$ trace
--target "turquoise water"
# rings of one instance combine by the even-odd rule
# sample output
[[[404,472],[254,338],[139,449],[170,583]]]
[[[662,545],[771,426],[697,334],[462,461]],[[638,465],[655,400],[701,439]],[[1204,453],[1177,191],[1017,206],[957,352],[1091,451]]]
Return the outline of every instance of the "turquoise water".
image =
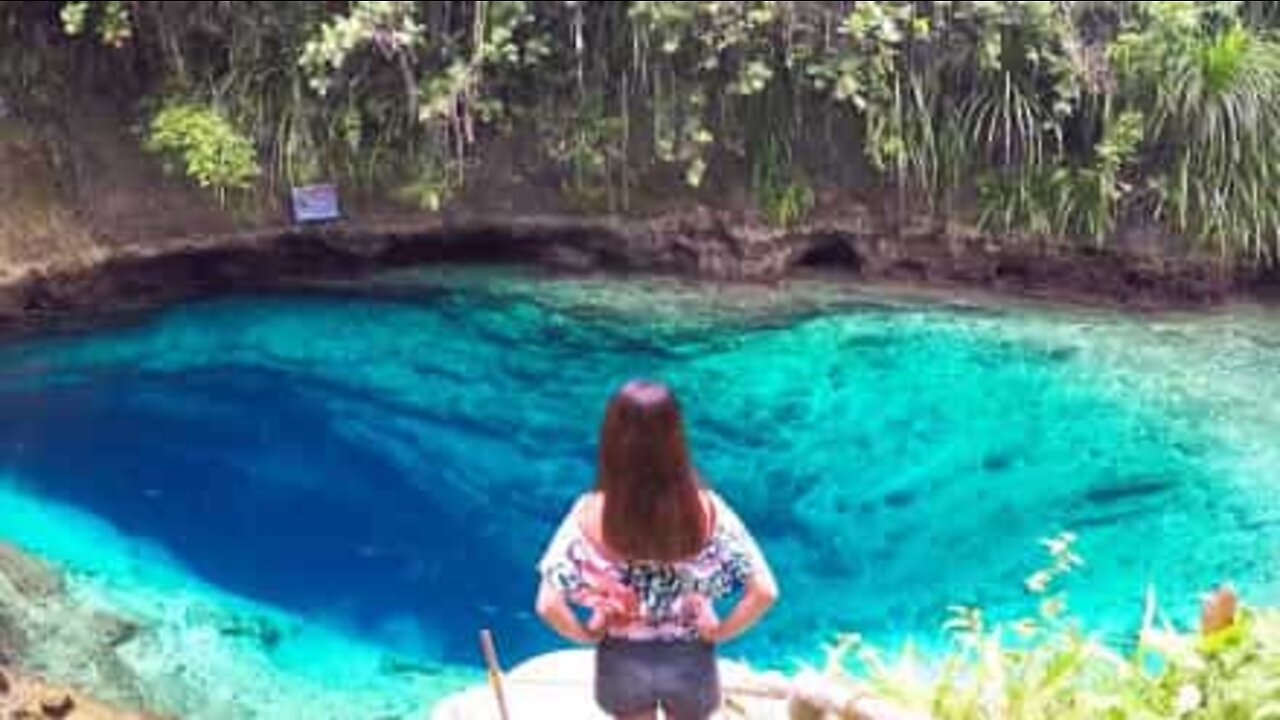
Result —
[[[816,660],[835,631],[856,631],[890,647],[909,637],[929,647],[949,603],[976,604],[1009,618],[1028,608],[1021,581],[1042,563],[1036,540],[1063,530],[1076,531],[1087,566],[1069,581],[1070,603],[1093,630],[1122,642],[1135,628],[1145,590],[1154,585],[1170,618],[1188,622],[1200,589],[1231,579],[1257,602],[1280,602],[1280,448],[1280,318],[1250,308],[1199,318],[1147,317],[856,294],[817,281],[781,287],[690,287],[675,282],[535,278],[515,272],[448,269],[397,274],[365,283],[179,307],[118,328],[12,344],[0,352],[0,535],[65,564],[83,600],[147,619],[154,629],[125,652],[164,705],[198,717],[251,717],[254,703],[274,702],[256,717],[395,717],[476,676],[475,631],[494,627],[508,663],[558,645],[530,614],[536,555],[566,507],[591,481],[596,427],[609,392],[628,376],[665,378],[683,398],[699,465],[753,528],[779,574],[784,600],[758,631],[725,652],[783,669]]]

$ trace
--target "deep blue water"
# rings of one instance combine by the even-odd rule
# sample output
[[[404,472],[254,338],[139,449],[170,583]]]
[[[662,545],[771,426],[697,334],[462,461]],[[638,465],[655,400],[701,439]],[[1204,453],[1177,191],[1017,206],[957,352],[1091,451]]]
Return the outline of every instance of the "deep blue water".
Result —
[[[1257,597],[1275,598],[1280,509],[1269,487],[1280,466],[1265,450],[1280,395],[1274,347],[1244,342],[1242,332],[1270,333],[1270,319],[1148,320],[1062,312],[883,303],[813,288],[782,296],[767,290],[697,291],[661,283],[527,280],[517,276],[439,272],[320,293],[225,300],[172,309],[126,327],[20,343],[0,350],[0,467],[22,493],[88,510],[127,534],[157,544],[195,579],[428,661],[475,664],[475,631],[491,626],[511,660],[558,645],[530,615],[536,557],[570,500],[591,483],[596,425],[611,389],[637,374],[664,378],[683,396],[700,466],[759,536],[781,579],[784,601],[759,631],[729,651],[771,664],[817,659],[823,640],[852,629],[889,644],[909,634],[934,639],[947,604],[973,602],[1010,617],[1028,606],[1020,581],[1041,563],[1037,539],[1062,530],[1077,531],[1089,566],[1070,582],[1072,603],[1091,626],[1115,638],[1134,628],[1147,585],[1159,587],[1173,616],[1190,618],[1196,592],[1221,579],[1233,579]]]
[[[495,626],[506,640],[523,642],[529,623],[514,624],[510,610],[527,606],[529,571],[458,517],[412,486],[397,466],[375,450],[335,436],[320,397],[340,397],[370,413],[388,413],[410,421],[418,415],[404,405],[356,394],[331,384],[250,366],[229,365],[176,376],[110,371],[94,375],[90,383],[49,387],[37,393],[9,395],[0,415],[0,424],[26,429],[12,462],[20,477],[33,479],[40,494],[91,510],[119,526],[160,543],[203,579],[240,594],[310,615],[336,615],[346,627],[415,651],[413,636],[379,638],[389,618],[430,618],[433,625]],[[446,660],[473,660],[474,636],[464,635],[445,645]],[[424,452],[417,460],[428,473],[448,460]]]

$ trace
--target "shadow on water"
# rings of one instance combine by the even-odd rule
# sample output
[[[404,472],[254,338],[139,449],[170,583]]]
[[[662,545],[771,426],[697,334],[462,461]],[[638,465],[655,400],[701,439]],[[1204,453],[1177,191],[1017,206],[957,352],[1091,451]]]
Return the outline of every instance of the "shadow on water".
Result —
[[[442,463],[423,455],[417,484],[392,460],[335,433],[324,400],[334,388],[277,372],[238,367],[177,377],[122,374],[107,381],[51,386],[27,393],[9,392],[0,405],[0,427],[23,429],[0,437],[0,463],[35,483],[39,494],[92,510],[124,531],[156,542],[200,578],[220,588],[328,622],[409,655],[436,660],[472,662],[476,654],[467,628],[495,627],[512,657],[544,648],[550,639],[531,617],[510,609],[532,605],[534,547],[512,555],[511,548],[472,528],[420,487]],[[389,419],[392,413],[371,396],[364,407]],[[404,408],[395,409],[397,422],[405,423]]]

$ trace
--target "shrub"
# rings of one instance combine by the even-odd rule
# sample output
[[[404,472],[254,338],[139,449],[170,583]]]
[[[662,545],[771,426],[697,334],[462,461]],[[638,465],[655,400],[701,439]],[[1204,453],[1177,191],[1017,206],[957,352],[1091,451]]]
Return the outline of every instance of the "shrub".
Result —
[[[231,123],[213,108],[195,103],[178,102],[164,105],[151,121],[144,145],[148,151],[162,155],[169,170],[178,163],[186,176],[202,187],[215,191],[221,204],[225,205],[229,191],[248,189],[260,173],[255,150],[251,141],[237,131]]]
[[[790,228],[806,219],[814,209],[816,198],[811,183],[795,168],[791,155],[790,149],[775,139],[769,138],[751,160],[751,188],[757,208],[770,224],[777,227]]]
[[[1158,620],[1153,594],[1149,596],[1147,612],[1133,650],[1126,654],[1091,638],[1067,612],[1066,596],[1056,586],[1080,561],[1072,549],[1075,537],[1068,534],[1045,541],[1052,563],[1027,579],[1026,588],[1040,603],[1036,616],[989,627],[980,609],[956,607],[946,625],[954,642],[949,653],[935,661],[923,661],[909,652],[896,662],[887,662],[875,649],[861,646],[856,638],[843,641],[833,652],[827,670],[836,683],[856,686],[944,720],[1151,720],[1174,718],[1193,720],[1280,720],[1280,611],[1233,610],[1220,627],[1204,633],[1181,632]]]

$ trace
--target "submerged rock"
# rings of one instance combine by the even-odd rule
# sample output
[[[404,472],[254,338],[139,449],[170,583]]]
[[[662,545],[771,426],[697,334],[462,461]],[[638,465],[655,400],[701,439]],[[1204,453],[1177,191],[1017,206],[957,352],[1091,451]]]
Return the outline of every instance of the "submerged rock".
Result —
[[[45,676],[52,680],[81,688],[108,701],[124,705],[141,706],[143,696],[138,679],[117,654],[116,650],[140,633],[140,627],[129,619],[83,607],[67,594],[61,574],[54,568],[9,545],[0,543],[0,663]],[[56,714],[62,702],[50,706],[55,714],[36,715],[32,717],[77,717],[68,713]]]
[[[244,638],[257,642],[261,647],[268,651],[272,650],[279,646],[286,634],[286,630],[282,628],[271,619],[263,617],[246,617],[238,615],[233,615],[215,621],[221,633],[226,636]]]
[[[0,575],[12,586],[14,591],[24,597],[32,599],[42,599],[51,597],[60,593],[64,590],[61,576],[52,568],[11,546],[0,543]]]

